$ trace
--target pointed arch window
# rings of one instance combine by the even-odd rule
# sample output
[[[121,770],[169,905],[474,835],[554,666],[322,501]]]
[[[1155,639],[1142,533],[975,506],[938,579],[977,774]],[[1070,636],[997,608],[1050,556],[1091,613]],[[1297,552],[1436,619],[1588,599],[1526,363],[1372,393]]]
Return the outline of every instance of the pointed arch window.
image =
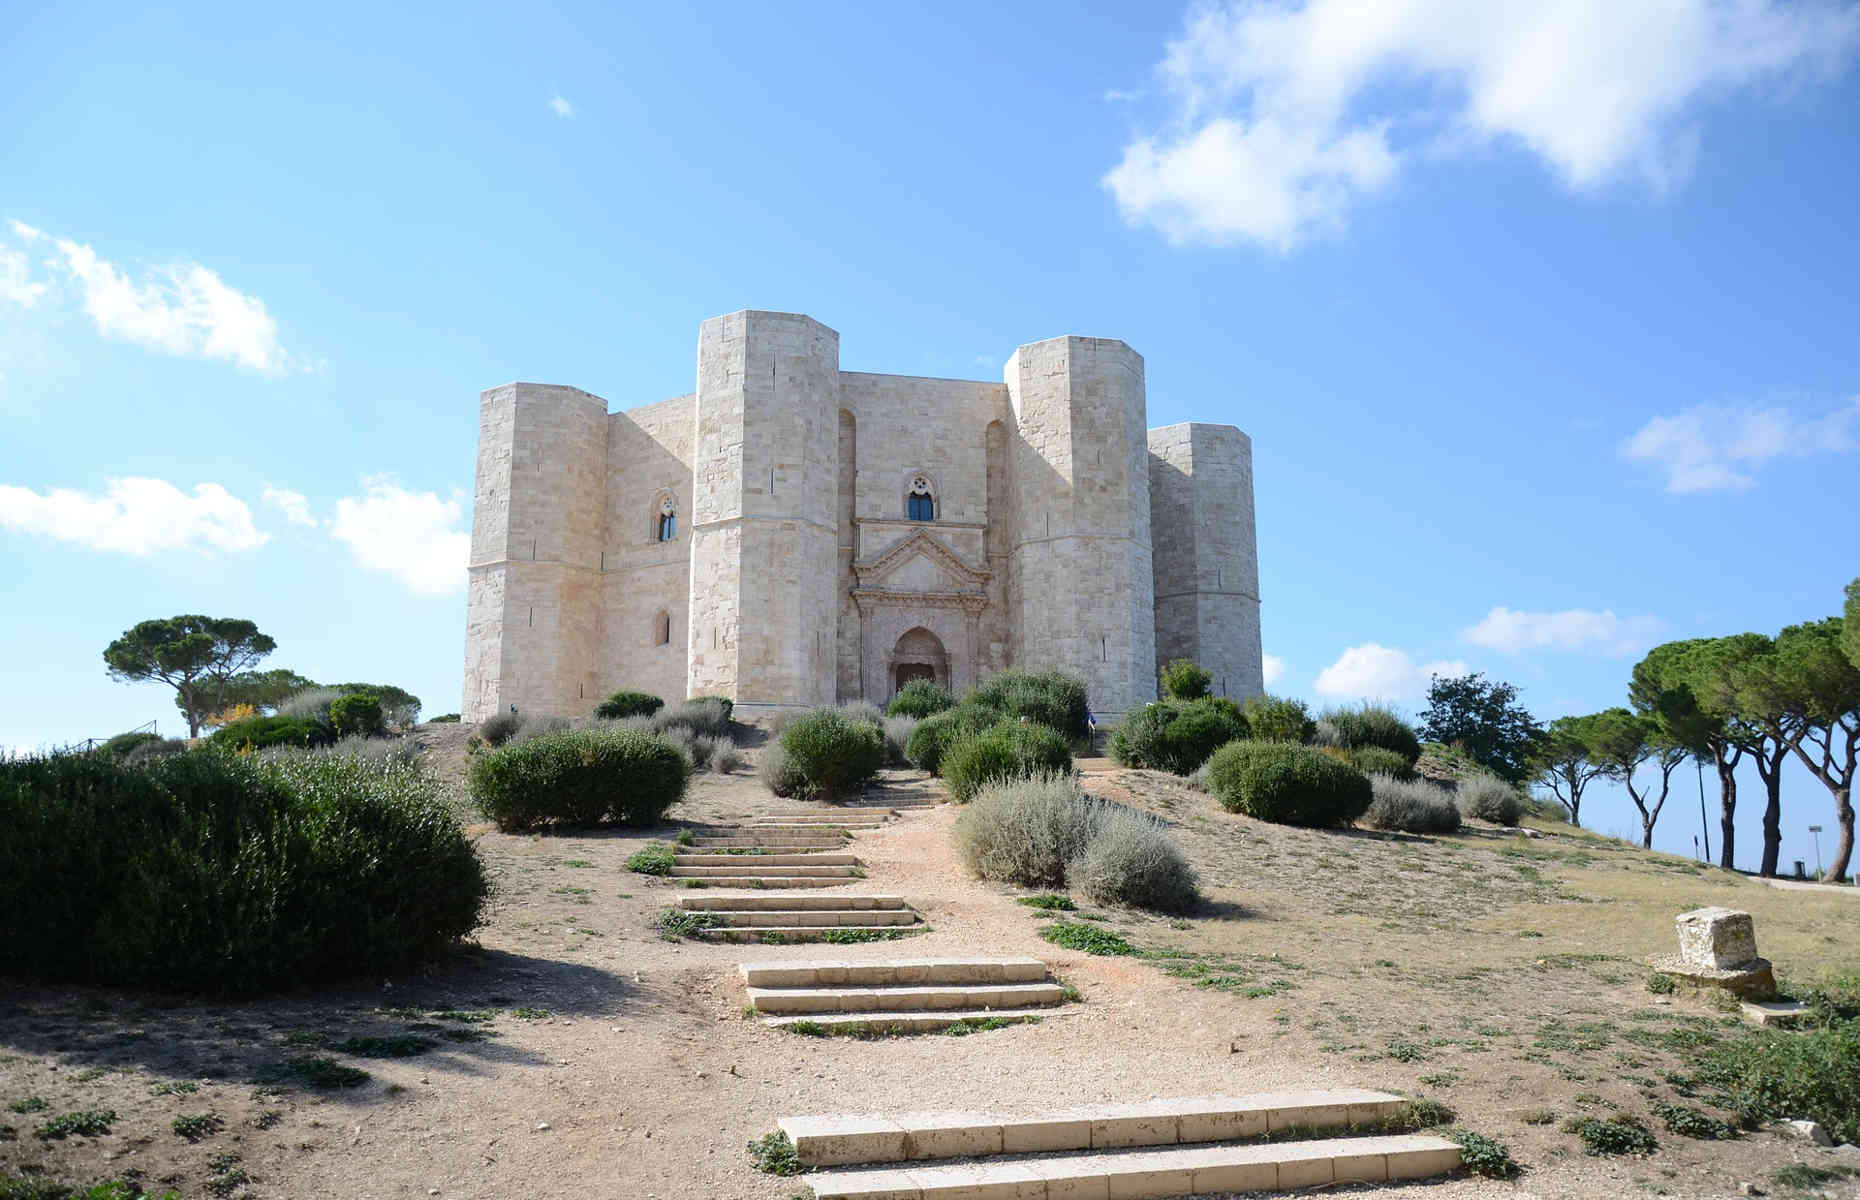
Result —
[[[930,482],[926,476],[920,474],[913,477],[907,497],[907,520],[929,522],[935,520],[935,504]]]
[[[677,534],[677,519],[674,499],[669,495],[665,495],[659,502],[655,528],[655,540],[661,542],[674,541]]]

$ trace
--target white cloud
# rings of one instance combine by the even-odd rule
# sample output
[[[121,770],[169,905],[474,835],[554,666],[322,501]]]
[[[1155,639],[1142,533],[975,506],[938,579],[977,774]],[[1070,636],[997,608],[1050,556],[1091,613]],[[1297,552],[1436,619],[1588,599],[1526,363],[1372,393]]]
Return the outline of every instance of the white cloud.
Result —
[[[1756,485],[1754,470],[1779,458],[1852,451],[1860,446],[1860,396],[1844,406],[1819,415],[1805,417],[1777,404],[1762,408],[1742,408],[1726,405],[1699,405],[1670,416],[1654,417],[1621,445],[1619,452],[1627,461],[1649,464],[1664,477],[1665,491],[1677,494],[1723,490],[1746,490]]]
[[[1283,676],[1286,664],[1282,658],[1269,654],[1265,654],[1262,659],[1263,671],[1263,680],[1266,685],[1270,686]]]
[[[37,241],[45,236],[43,231],[15,219],[9,219],[8,223],[13,232],[24,241],[32,242]]]
[[[333,538],[347,544],[361,566],[395,575],[415,594],[429,596],[448,595],[464,589],[469,561],[471,536],[460,528],[464,513],[459,499],[442,499],[434,492],[409,492],[384,475],[364,479],[364,496],[340,498],[330,525]]]
[[[52,489],[42,494],[25,487],[0,485],[0,528],[43,536],[99,550],[120,552],[140,557],[171,550],[246,552],[262,545],[269,539],[255,528],[249,507],[216,483],[197,484],[191,496],[166,481],[150,478],[111,479],[103,496],[66,489]]]
[[[1792,81],[1814,70],[1834,68],[1860,39],[1860,9],[1825,0],[1546,0],[1536,3],[1495,3],[1491,0],[1310,0],[1306,3],[1230,1],[1192,8],[1183,34],[1169,44],[1158,74],[1172,101],[1165,126],[1126,145],[1123,161],[1103,178],[1128,222],[1155,226],[1175,243],[1255,241],[1281,251],[1342,225],[1355,203],[1385,187],[1404,163],[1424,154],[1451,155],[1500,141],[1521,145],[1546,163],[1567,187],[1581,191],[1636,175],[1660,192],[1684,176],[1698,140],[1685,115],[1698,102],[1759,81]]]
[[[24,253],[0,247],[0,301],[5,301],[28,308],[35,307],[48,288],[46,282],[32,280],[28,258]]]
[[[572,103],[558,92],[553,92],[548,101],[549,108],[558,118],[567,119],[574,117],[577,111]]]
[[[1315,690],[1322,695],[1343,699],[1408,700],[1424,695],[1430,675],[1456,676],[1468,673],[1467,663],[1459,660],[1440,661],[1419,665],[1404,651],[1374,643],[1367,643],[1345,649],[1337,661],[1320,673],[1315,683]]]
[[[1629,655],[1653,645],[1664,625],[1654,616],[1619,618],[1614,612],[1575,609],[1552,612],[1527,612],[1496,606],[1479,622],[1461,633],[1463,639],[1475,645],[1515,654],[1531,649],[1594,650],[1613,655]]]
[[[266,483],[261,494],[263,502],[279,510],[291,524],[315,528],[321,523],[310,513],[306,496],[294,490],[277,488]]]
[[[88,246],[65,239],[52,239],[67,271],[83,294],[85,308],[101,334],[133,342],[174,356],[229,360],[260,371],[275,373],[287,366],[287,356],[278,341],[278,327],[261,300],[228,287],[215,271],[198,264],[179,264],[152,272],[142,283],[134,281]]]

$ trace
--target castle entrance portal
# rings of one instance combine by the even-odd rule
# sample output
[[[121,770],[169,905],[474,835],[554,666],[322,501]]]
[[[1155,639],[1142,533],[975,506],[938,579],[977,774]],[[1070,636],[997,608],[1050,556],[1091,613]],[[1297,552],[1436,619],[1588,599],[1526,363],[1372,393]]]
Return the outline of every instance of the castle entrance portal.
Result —
[[[890,657],[890,664],[894,694],[913,679],[926,679],[946,689],[950,688],[949,659],[942,642],[935,634],[920,626],[908,631],[900,637]]]

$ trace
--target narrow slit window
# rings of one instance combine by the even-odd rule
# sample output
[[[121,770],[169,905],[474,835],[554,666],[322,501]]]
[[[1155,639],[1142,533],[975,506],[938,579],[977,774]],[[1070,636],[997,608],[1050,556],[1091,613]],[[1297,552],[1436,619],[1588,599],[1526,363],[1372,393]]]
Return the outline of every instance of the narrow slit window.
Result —
[[[658,646],[664,646],[669,644],[671,639],[671,619],[668,611],[662,611],[654,617],[653,632],[653,645]]]

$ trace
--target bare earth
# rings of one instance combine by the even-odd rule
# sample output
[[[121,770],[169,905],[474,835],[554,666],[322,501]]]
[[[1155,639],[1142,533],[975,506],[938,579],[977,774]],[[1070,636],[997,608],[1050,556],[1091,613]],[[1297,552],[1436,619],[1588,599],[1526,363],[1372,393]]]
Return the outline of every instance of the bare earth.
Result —
[[[653,919],[683,892],[676,882],[627,873],[623,861],[652,837],[632,832],[518,837],[475,826],[499,890],[476,948],[428,974],[231,1004],[102,989],[0,985],[0,1105],[42,1097],[44,1113],[0,1112],[0,1170],[40,1170],[74,1183],[127,1174],[194,1196],[790,1198],[805,1182],[755,1173],[743,1147],[786,1115],[955,1109],[1027,1114],[1083,1102],[1343,1085],[1396,1089],[1449,1103],[1463,1125],[1504,1141],[1529,1170],[1515,1183],[1474,1179],[1326,1191],[1452,1197],[1729,1196],[1791,1162],[1829,1163],[1828,1153],[1759,1133],[1721,1144],[1672,1135],[1648,1114],[1647,1092],[1675,1101],[1663,1077],[1726,1029],[1726,1017],[1697,1000],[1650,995],[1642,959],[1672,949],[1674,913],[1711,903],[1753,911],[1761,947],[1788,982],[1807,983],[1860,970],[1851,897],[1783,890],[1579,833],[1546,831],[1538,839],[1476,824],[1449,838],[1294,830],[1233,817],[1171,776],[1084,761],[1088,789],[1167,816],[1201,874],[1209,906],[1188,922],[1117,911],[1097,913],[1139,947],[1193,952],[1171,975],[1159,962],[1060,951],[1037,936],[1043,920],[1005,888],[968,879],[951,853],[952,805],[908,814],[852,844],[870,874],[849,890],[904,895],[932,927],[907,941],[844,946],[712,945],[662,940]],[[1037,1024],[978,1033],[861,1040],[797,1036],[745,1019],[736,963],[802,957],[888,958],[901,955],[1040,955],[1084,996]],[[749,772],[697,778],[673,828],[806,807],[770,797]],[[1560,1121],[1618,1110],[1648,1117],[1661,1148],[1649,1158],[1588,1158]],[[325,1090],[274,1075],[278,1063],[319,1055],[369,1073],[360,1087]],[[114,1109],[111,1133],[43,1141],[32,1132],[43,1118],[75,1109]],[[411,1033],[436,1044],[413,1058],[369,1057],[337,1048],[346,1039]],[[457,779],[466,728],[423,727],[428,765]],[[216,1113],[222,1125],[193,1143],[171,1130],[176,1116]],[[936,788],[915,772],[889,772],[882,786],[903,795]],[[1823,1194],[1860,1196],[1852,1181]]]

